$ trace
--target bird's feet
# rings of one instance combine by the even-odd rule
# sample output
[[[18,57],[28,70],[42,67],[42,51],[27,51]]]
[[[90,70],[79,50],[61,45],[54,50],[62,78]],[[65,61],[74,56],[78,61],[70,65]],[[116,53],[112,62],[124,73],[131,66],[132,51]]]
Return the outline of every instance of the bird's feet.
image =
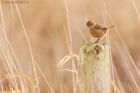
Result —
[[[100,38],[99,38],[93,43],[97,44],[99,42]]]

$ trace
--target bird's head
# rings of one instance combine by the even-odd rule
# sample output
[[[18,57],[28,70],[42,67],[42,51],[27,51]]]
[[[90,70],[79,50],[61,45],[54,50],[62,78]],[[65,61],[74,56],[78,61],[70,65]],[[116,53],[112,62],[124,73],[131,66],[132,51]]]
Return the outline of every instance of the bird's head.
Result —
[[[95,25],[92,21],[88,21],[87,23],[87,27],[90,27]]]

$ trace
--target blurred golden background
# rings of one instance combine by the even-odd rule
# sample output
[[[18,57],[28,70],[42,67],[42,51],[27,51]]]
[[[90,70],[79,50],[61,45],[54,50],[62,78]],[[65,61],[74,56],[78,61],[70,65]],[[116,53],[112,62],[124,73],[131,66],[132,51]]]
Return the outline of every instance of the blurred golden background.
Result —
[[[89,34],[85,23],[89,20],[93,20],[97,23],[107,27],[114,25],[116,29],[109,32],[111,42],[111,46],[113,62],[124,90],[125,91],[121,93],[131,93],[130,89],[129,89],[128,85],[135,89],[135,85],[130,75],[129,70],[133,71],[132,72],[139,87],[140,86],[140,82],[138,73],[136,72],[132,63],[130,62],[134,61],[134,62],[139,69],[140,65],[140,56],[139,58],[140,52],[140,19],[138,13],[140,10],[140,1],[138,0],[122,0],[67,0],[68,19],[67,17],[65,0],[32,0],[31,3],[17,3],[18,8],[20,13],[32,48],[33,54],[35,61],[39,66],[52,87],[56,93],[60,93],[63,87],[62,93],[73,93],[72,77],[72,73],[65,71],[61,72],[57,71],[57,65],[62,58],[69,53],[69,51],[66,37],[70,35],[68,31],[69,27],[71,32],[72,40],[73,53],[79,55],[79,50],[80,44],[85,42],[82,34],[86,39],[87,41],[91,41],[91,38]],[[24,72],[29,75],[33,76],[33,71],[29,49],[28,45],[23,29],[15,4],[7,3],[1,3],[2,14],[4,18],[5,26],[7,35],[10,42],[19,61]],[[37,70],[39,77],[39,82],[41,93],[50,93],[50,89],[45,83],[43,78]],[[71,69],[71,62],[70,62],[63,66],[66,68]],[[1,69],[1,73],[6,74],[4,69]],[[134,93],[138,93],[136,89]],[[2,25],[2,18],[0,22]]]

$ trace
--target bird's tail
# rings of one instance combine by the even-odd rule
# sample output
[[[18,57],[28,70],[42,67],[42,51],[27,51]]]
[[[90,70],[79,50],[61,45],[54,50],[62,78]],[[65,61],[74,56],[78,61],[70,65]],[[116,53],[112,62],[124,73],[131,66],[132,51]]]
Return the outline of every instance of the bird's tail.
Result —
[[[108,27],[107,29],[111,29],[115,27],[116,26],[110,26],[112,27]]]

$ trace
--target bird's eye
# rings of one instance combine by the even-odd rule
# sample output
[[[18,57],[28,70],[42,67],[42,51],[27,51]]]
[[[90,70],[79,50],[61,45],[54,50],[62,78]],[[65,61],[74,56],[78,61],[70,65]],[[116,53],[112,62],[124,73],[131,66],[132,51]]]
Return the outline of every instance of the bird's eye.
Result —
[[[93,22],[92,21],[88,21],[87,24],[88,27],[93,25]]]

